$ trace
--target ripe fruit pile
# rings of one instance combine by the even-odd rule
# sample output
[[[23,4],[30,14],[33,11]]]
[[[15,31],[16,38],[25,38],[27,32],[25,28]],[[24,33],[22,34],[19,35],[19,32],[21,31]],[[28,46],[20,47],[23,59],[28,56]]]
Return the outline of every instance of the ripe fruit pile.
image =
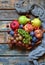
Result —
[[[10,23],[10,27],[11,31],[8,32],[9,36],[8,38],[8,42],[11,48],[17,46],[15,47],[26,49],[31,49],[33,45],[34,47],[42,38],[43,34],[42,29],[41,20],[38,18],[34,18],[33,20],[29,20],[31,19],[26,17],[27,16],[20,16],[18,20],[15,20]]]

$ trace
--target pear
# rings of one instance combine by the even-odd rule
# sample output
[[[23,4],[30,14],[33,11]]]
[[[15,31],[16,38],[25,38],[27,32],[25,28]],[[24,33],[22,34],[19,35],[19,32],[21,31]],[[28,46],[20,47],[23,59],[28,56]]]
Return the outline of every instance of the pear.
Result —
[[[41,20],[38,18],[34,18],[31,22],[34,27],[40,27],[41,25]]]
[[[25,16],[20,16],[19,19],[19,23],[21,24],[25,24],[31,20]]]

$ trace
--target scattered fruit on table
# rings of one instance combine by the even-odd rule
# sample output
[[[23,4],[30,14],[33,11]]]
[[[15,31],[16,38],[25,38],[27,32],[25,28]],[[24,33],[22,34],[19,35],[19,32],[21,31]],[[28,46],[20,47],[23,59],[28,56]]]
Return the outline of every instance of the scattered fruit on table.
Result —
[[[41,25],[41,20],[38,18],[34,18],[31,22],[34,27],[40,27]]]
[[[29,22],[31,20],[25,16],[20,16],[19,19],[19,23],[21,24],[25,24]]]
[[[39,18],[35,18],[33,20],[30,20],[30,18],[28,18],[26,16],[20,16],[18,20],[15,20],[10,23],[10,29],[11,31],[9,31],[9,35],[11,36],[8,38],[9,40],[8,43],[12,43],[12,44],[14,43],[14,45],[16,45],[18,47],[18,46],[21,47],[21,46],[25,48],[29,48],[31,46],[35,45],[35,43],[37,43],[38,41],[41,40],[42,36],[43,36],[43,32],[42,32],[42,29],[43,27],[41,28],[41,22]],[[9,27],[7,26],[7,27]],[[29,47],[28,46],[29,46]]]
[[[24,27],[24,30],[28,32],[33,31],[33,26],[31,24],[27,23]]]
[[[16,20],[15,20],[11,22],[10,25],[10,26],[12,30],[15,30],[19,28],[19,22]]]
[[[41,30],[39,29],[37,30],[35,30],[35,36],[38,38],[42,38],[43,34]]]

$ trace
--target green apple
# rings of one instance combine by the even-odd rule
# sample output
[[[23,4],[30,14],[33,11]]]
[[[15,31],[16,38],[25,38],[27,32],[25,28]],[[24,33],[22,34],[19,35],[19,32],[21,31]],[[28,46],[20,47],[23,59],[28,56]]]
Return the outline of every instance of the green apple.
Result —
[[[19,19],[19,23],[21,24],[25,24],[31,20],[25,16],[20,16]]]
[[[38,18],[34,18],[31,22],[34,27],[40,27],[41,25],[41,20]]]

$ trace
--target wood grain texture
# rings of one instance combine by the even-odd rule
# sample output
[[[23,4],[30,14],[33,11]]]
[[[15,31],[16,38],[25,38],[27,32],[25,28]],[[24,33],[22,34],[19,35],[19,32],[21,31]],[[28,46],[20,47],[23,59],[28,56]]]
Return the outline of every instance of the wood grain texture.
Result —
[[[0,10],[0,20],[13,20],[17,19],[19,15],[17,13],[15,10]]]
[[[15,9],[14,4],[18,1],[16,0],[0,0],[0,9]]]
[[[34,64],[29,64],[28,60],[27,62],[28,58],[26,57],[0,57],[0,64],[9,65],[18,65],[20,64],[18,63],[23,63],[19,65],[33,65]],[[40,61],[39,64],[41,63]],[[26,64],[24,64],[24,63],[25,63]]]
[[[26,64],[27,60],[27,57],[0,57],[0,64],[8,65],[12,65],[17,64],[20,62],[24,63],[25,62]]]
[[[24,62],[27,63],[28,62],[28,54],[30,51],[28,52],[28,51],[10,50],[7,44],[3,44],[4,45],[0,44],[0,64],[3,63],[5,65],[6,64],[6,65],[13,64],[13,63],[15,64],[19,62],[21,63],[21,62],[24,63]],[[45,56],[42,57],[38,60],[39,63],[41,63],[41,62],[45,62],[45,58],[44,58]],[[7,64],[7,63],[9,63]],[[27,65],[28,65],[28,64]]]
[[[15,9],[15,3],[19,1],[20,0],[0,0],[0,20],[12,20],[17,19],[19,15],[18,14]],[[45,1],[41,0],[26,0],[24,4],[31,3],[37,3],[42,5],[45,6],[44,3]]]
[[[10,50],[8,44],[0,44],[0,65],[15,65],[17,63],[17,65],[18,65],[18,62],[21,62],[22,61],[22,62],[27,62],[28,61],[28,54],[30,51],[28,52],[28,51],[21,51],[16,49],[15,50]],[[16,10],[15,10],[15,3],[18,2],[19,0],[0,0],[0,26],[2,24],[2,21],[6,23],[6,21],[9,22],[10,19],[11,21],[18,18],[19,16],[18,13],[16,12]],[[45,0],[25,0],[25,5],[29,1],[29,3],[37,3],[43,5],[44,8],[45,8]],[[41,59],[38,60],[40,64],[41,62],[45,62],[45,56],[41,57]],[[6,35],[8,34],[6,32],[4,32],[5,34],[4,36],[5,36],[5,41],[6,41],[6,38],[7,36],[5,36]],[[6,20],[6,21],[3,20]],[[1,20],[2,20],[2,21]],[[1,38],[1,37],[0,38]],[[3,39],[2,39],[3,40]]]
[[[0,0],[0,9],[15,9],[15,3],[19,1],[20,0]],[[43,2],[44,4],[44,1],[42,0],[26,0],[25,3],[29,2],[30,3],[36,3],[40,4],[44,6]]]

